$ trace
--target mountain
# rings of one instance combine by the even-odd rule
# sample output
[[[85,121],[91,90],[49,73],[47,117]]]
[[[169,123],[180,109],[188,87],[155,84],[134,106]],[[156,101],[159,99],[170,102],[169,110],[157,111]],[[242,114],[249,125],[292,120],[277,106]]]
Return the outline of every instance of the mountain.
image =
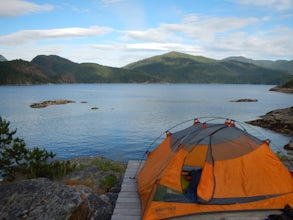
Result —
[[[49,79],[44,73],[39,66],[23,60],[16,60],[12,61],[6,61],[0,62],[0,85],[11,84],[38,84],[49,83],[50,81]]]
[[[130,70],[118,68],[103,66],[98,64],[90,63],[86,63],[78,64],[64,58],[53,55],[47,56],[41,55],[34,58],[31,62],[40,66],[44,73],[55,83],[131,83],[135,82],[139,83],[150,82],[156,82],[157,79],[145,73],[135,70]]]
[[[246,59],[238,60],[231,59],[217,60],[200,56],[195,56],[187,54],[175,52],[171,52],[166,54],[151,57],[128,65],[123,68],[117,68],[105,66],[93,63],[76,63],[64,58],[54,55],[41,55],[37,56],[30,62],[22,60],[16,60],[0,62],[0,85],[9,84],[29,84],[66,83],[218,83],[275,84],[279,85],[293,78],[292,74],[285,71],[266,68],[247,62],[242,62]]]
[[[0,62],[7,61],[7,59],[3,56],[0,54]]]
[[[286,60],[279,60],[275,61],[265,60],[255,60],[247,58],[240,56],[233,56],[231,57],[226,58],[223,60],[232,60],[241,62],[245,63],[249,63],[257,65],[263,67],[272,69],[281,70],[293,73],[293,60],[290,61]]]
[[[79,64],[58,56],[53,55],[47,56],[43,55],[39,55],[30,62],[21,60],[17,60],[2,62],[0,62],[0,84],[33,84],[56,83],[133,83],[158,82],[157,78],[149,75],[140,71],[109,67],[91,63],[85,63]]]
[[[227,83],[266,84],[280,84],[293,77],[293,75],[285,71],[266,68],[259,66],[252,63],[229,59],[219,60],[212,59],[199,56],[194,56],[176,52],[171,52],[169,53],[149,58],[129,64],[123,68],[141,71],[159,78],[164,82],[175,83]]]

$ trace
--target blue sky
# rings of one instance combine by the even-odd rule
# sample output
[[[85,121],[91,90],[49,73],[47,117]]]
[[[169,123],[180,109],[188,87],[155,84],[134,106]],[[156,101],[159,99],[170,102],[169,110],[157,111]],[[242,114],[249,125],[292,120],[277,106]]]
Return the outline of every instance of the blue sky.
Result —
[[[55,54],[79,63],[86,62],[92,62],[108,66],[121,67],[125,65],[151,56],[163,54],[171,51],[175,51],[218,59],[222,59],[229,56],[243,56],[254,59],[263,59],[276,60],[280,59],[293,60],[293,0],[82,0],[0,0],[0,54],[9,60],[18,59],[30,60],[41,54],[48,55]]]

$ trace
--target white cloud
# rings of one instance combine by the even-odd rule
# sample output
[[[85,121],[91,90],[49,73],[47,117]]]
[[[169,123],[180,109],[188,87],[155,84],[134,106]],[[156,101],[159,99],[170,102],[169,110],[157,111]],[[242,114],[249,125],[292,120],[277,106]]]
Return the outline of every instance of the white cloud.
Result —
[[[259,23],[260,21],[259,19],[251,17],[247,18],[227,17],[222,18],[220,17],[203,17],[196,15],[187,15],[183,20],[183,22],[170,24],[166,23],[160,24],[160,26],[156,28],[148,29],[144,31],[124,31],[125,36],[121,39],[128,41],[132,39],[135,40],[139,40],[149,42],[184,42],[184,38],[189,40],[189,41],[205,43],[206,42],[211,43],[211,41],[215,40],[216,36],[219,35],[241,30],[246,27]]]
[[[118,44],[110,45],[102,45],[98,44],[90,45],[92,47],[98,49],[105,50],[103,49],[111,50],[130,51],[177,51],[194,52],[198,52],[198,53],[202,52],[200,47],[192,45],[185,44],[169,43],[140,43],[122,44],[116,43]]]
[[[293,1],[291,0],[230,0],[228,1],[234,2],[238,4],[255,6],[259,7],[263,7],[275,9],[280,10],[278,11],[284,10],[288,10],[293,8]]]
[[[20,16],[33,13],[37,13],[43,11],[49,11],[53,9],[53,6],[49,4],[40,5],[24,0],[0,0],[0,17],[11,17]]]
[[[223,57],[222,58],[233,55],[240,55],[255,59],[270,59],[274,60],[277,56],[279,60],[280,59],[285,59],[292,58],[293,45],[290,43],[293,30],[285,28],[277,29],[255,33],[252,35],[247,34],[249,33],[241,32],[233,33],[224,37],[220,37],[216,39],[216,43],[212,43],[205,46],[204,51],[207,52],[207,55],[213,56],[213,54],[217,54],[217,58]]]
[[[93,27],[85,28],[76,27],[68,28],[53,29],[43,30],[24,30],[13,33],[8,35],[2,36],[0,36],[0,44],[5,45],[10,45],[21,44],[38,41],[45,40],[49,40],[66,39],[84,37],[95,36],[99,36],[103,35],[112,31],[112,29],[107,27],[91,26]]]
[[[135,61],[156,55],[172,51],[178,51],[186,53],[191,53],[202,54],[204,51],[199,47],[195,45],[184,44],[168,43],[126,43],[128,44],[120,43],[115,43],[111,44],[94,44],[88,45],[87,49],[84,44],[83,53],[78,54],[84,54],[87,56],[93,55],[90,57],[96,57],[93,59],[91,59],[91,62],[102,62],[104,65],[120,67]],[[85,54],[84,51],[88,51]]]
[[[125,41],[134,40],[157,42],[166,43],[164,42],[173,41],[181,41],[182,39],[174,34],[175,33],[170,32],[159,27],[160,28],[154,28],[148,29],[144,31],[122,31],[122,33],[126,34],[122,37],[120,38]]]
[[[99,6],[106,7],[110,7],[114,5],[115,4],[123,2],[123,0],[100,0],[99,4],[101,5]]]
[[[268,17],[256,18],[252,17],[248,18],[230,17],[212,17],[190,14],[183,18],[181,22],[175,23],[162,23],[156,27],[143,30],[134,29],[128,30],[117,30],[107,27],[94,26],[86,28],[77,27],[42,30],[25,30],[12,33],[4,36],[0,36],[0,45],[1,53],[9,59],[14,58],[31,59],[40,54],[55,54],[66,58],[76,62],[92,62],[104,65],[120,67],[132,62],[148,57],[172,51],[176,51],[219,59],[233,55],[242,55],[254,59],[293,59],[292,55],[293,47],[292,43],[293,30],[285,27],[272,28],[258,29],[264,23],[273,18]],[[84,38],[81,41],[70,41],[70,39]],[[252,28],[254,32],[248,32]],[[67,41],[57,41],[65,39]]]
[[[196,17],[192,20],[190,16],[187,22],[175,24],[162,24],[161,27],[169,31],[178,32],[178,31],[183,33],[192,37],[202,36],[211,34],[214,35],[217,33],[222,33],[244,28],[247,26],[252,25],[260,21],[259,20],[259,19],[251,17],[247,18],[227,17],[213,17],[209,18],[201,17]]]

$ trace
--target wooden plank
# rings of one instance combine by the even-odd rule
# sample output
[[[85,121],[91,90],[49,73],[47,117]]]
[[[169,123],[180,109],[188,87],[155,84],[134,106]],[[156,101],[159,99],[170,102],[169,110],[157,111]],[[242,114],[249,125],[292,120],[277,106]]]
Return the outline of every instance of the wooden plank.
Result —
[[[133,202],[140,204],[140,200],[137,196],[137,198],[122,198],[118,197],[116,204],[118,201],[118,203],[122,202],[123,203],[135,203]]]
[[[141,216],[141,210],[140,208],[132,209],[134,208],[129,209],[130,207],[128,208],[121,208],[123,209],[115,208],[115,209],[113,213],[114,215],[116,214],[117,216],[117,214],[121,216],[124,215],[137,216]]]
[[[122,191],[119,193],[118,199],[120,197],[125,198],[138,197],[139,196],[137,192]]]
[[[119,202],[121,203],[117,203],[115,207],[117,209],[125,209],[131,207],[137,207],[134,209],[138,209],[140,208],[138,203],[136,202]]]
[[[118,196],[113,214],[111,220],[140,220],[141,218],[141,204],[139,196],[137,189],[137,185],[136,181],[135,176],[138,172],[138,168],[140,168],[143,166],[144,162],[142,163],[139,161],[134,160],[130,160],[128,163],[127,168],[124,175],[123,181],[121,186],[121,190]]]
[[[121,219],[126,220],[141,220],[141,216],[129,216],[125,215],[121,216],[117,215],[113,215],[111,219],[112,220],[123,220]]]

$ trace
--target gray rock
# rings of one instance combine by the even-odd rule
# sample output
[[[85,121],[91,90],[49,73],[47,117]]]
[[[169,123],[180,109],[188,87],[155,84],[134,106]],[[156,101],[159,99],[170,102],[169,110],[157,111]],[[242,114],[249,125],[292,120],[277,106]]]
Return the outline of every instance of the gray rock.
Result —
[[[293,105],[292,107],[281,109],[274,110],[265,114],[266,115],[260,116],[260,119],[255,120],[247,122],[247,123],[258,126],[266,128],[272,130],[282,133],[293,135]]]
[[[244,99],[232,100],[229,102],[256,102],[259,100],[255,99],[250,99],[246,98]]]
[[[290,142],[284,146],[284,149],[293,151],[293,137]]]
[[[36,179],[24,180],[0,185],[0,219],[52,219],[56,220],[60,219],[110,219],[113,210],[113,206],[110,202],[110,200],[105,194],[101,199],[100,195],[89,188],[85,186],[68,186],[61,183],[53,182],[45,178],[40,178]]]
[[[50,101],[45,101],[38,103],[34,103],[29,106],[32,108],[44,108],[51,105],[58,105],[71,103],[75,103],[75,101],[69,100],[48,100]]]
[[[265,128],[278,132],[286,134],[293,135],[293,106],[292,106],[288,108],[274,110],[265,114],[266,115],[260,116],[260,119],[255,120],[247,122],[247,123]],[[293,150],[293,139],[291,139],[291,140],[288,144],[284,146],[284,149],[289,150]]]

